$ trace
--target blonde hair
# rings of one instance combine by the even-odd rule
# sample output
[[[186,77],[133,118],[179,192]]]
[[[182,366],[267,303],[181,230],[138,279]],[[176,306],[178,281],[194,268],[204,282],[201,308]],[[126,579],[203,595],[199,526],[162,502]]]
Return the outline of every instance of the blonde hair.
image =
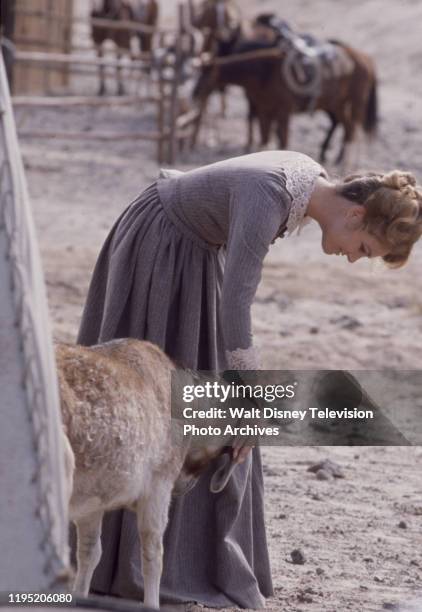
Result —
[[[347,177],[337,188],[339,194],[348,199],[365,207],[365,214],[363,218],[363,227],[389,246],[389,252],[382,258],[389,267],[398,268],[405,264],[411,252],[413,245],[422,236],[422,190],[417,186],[415,177],[411,173],[395,170],[386,174],[371,173],[364,175],[355,175]]]

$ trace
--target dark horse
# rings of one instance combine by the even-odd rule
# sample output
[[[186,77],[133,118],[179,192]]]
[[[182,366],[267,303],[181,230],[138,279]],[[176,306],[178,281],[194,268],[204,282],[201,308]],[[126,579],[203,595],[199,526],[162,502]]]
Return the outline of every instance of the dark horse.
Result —
[[[236,3],[232,0],[204,0],[200,6],[199,10],[195,10],[192,0],[190,0],[191,13],[192,17],[192,25],[203,33],[204,37],[202,52],[217,53],[221,45],[231,45],[238,41],[242,35],[242,28],[240,11]]]
[[[275,43],[253,41],[237,40],[230,45],[220,45],[216,59],[247,52],[278,48],[278,57],[257,58],[233,63],[204,66],[194,89],[194,100],[199,103],[201,108],[205,108],[207,98],[213,90],[232,84],[241,86],[244,90],[249,104],[248,150],[252,144],[252,123],[255,118],[259,121],[262,147],[268,144],[272,123],[276,124],[279,146],[284,149],[288,147],[288,128],[291,114],[319,109],[325,111],[331,120],[331,125],[320,149],[320,160],[324,161],[329,144],[337,126],[342,125],[344,129],[344,136],[337,162],[343,160],[347,146],[353,141],[359,126],[369,135],[375,131],[377,120],[377,93],[375,69],[373,61],[368,55],[340,42],[330,43],[348,57],[349,67],[347,73],[328,75],[323,72],[319,82],[319,87],[314,96],[300,94],[291,90],[291,84],[286,78],[285,61],[291,57],[282,37],[283,32],[278,32]],[[199,127],[199,121],[193,140],[195,141]]]
[[[241,17],[240,11],[237,4],[232,0],[204,0],[197,11],[194,8],[193,0],[189,0],[192,23],[193,27],[198,29],[203,34],[203,42],[200,52],[216,55],[228,53],[233,46],[243,37]],[[224,117],[226,112],[225,85],[215,87],[221,92],[221,112]]]
[[[285,102],[289,113],[320,109],[327,113],[331,121],[331,125],[321,146],[320,155],[321,161],[325,161],[326,152],[337,126],[342,125],[344,131],[343,140],[337,161],[342,161],[348,146],[353,140],[359,127],[369,136],[374,135],[377,124],[377,85],[375,64],[370,56],[350,46],[336,40],[320,41],[309,34],[297,35],[284,20],[280,20],[275,14],[265,14],[256,17],[255,24],[266,25],[274,33],[276,43],[285,54],[282,59],[283,80],[290,94],[290,100]],[[294,86],[291,71],[295,63],[303,70],[314,71],[314,85],[306,92]],[[281,131],[285,133],[284,140],[287,144],[288,116],[281,126]]]
[[[134,7],[130,2],[123,0],[102,0],[102,4],[100,8],[91,11],[91,18],[108,19],[112,21],[135,21],[141,24],[153,27],[157,24],[159,11],[157,0],[145,0],[139,3]],[[134,34],[130,30],[106,28],[92,25],[91,29],[92,37],[99,58],[103,57],[103,43],[107,40],[112,40],[115,44],[117,48],[117,58],[120,59],[123,51],[131,52],[131,40]],[[150,53],[152,46],[152,33],[148,32],[139,32],[135,35],[139,38],[142,52]],[[99,67],[100,82],[99,95],[103,95],[106,91],[105,82],[105,71],[103,66]],[[124,89],[121,74],[121,67],[117,68],[118,94],[120,95],[124,93]]]
[[[253,126],[256,119],[259,123],[262,147],[269,141],[269,132],[272,120],[276,110],[273,106],[273,102],[265,96],[264,90],[273,90],[272,81],[279,81],[279,58],[267,58],[253,59],[220,65],[211,63],[202,67],[199,77],[193,89],[193,102],[199,109],[199,113],[192,138],[192,146],[195,146],[202,120],[209,97],[216,90],[223,91],[228,85],[236,85],[242,88],[248,103],[248,138],[245,148],[247,152],[251,150],[253,143]],[[219,52],[214,56],[216,60],[229,60],[231,55],[236,55],[255,51],[275,49],[268,44],[250,41],[242,41],[235,44],[231,47],[220,45]]]

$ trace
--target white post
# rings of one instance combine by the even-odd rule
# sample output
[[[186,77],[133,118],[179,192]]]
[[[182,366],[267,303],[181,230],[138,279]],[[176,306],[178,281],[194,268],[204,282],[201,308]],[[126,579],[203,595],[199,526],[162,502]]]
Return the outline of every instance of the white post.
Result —
[[[0,420],[0,591],[50,591],[67,589],[69,572],[68,547],[68,524],[58,392],[43,277],[18,144],[3,60],[0,54]]]

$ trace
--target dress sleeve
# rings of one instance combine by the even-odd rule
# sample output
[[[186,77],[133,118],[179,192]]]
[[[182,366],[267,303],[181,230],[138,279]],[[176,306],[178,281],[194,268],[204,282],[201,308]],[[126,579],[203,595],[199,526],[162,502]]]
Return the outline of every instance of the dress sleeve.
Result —
[[[248,180],[236,185],[233,191],[230,206],[230,227],[226,253],[226,260],[222,290],[221,307],[221,317],[226,357],[229,369],[259,369],[259,361],[252,343],[251,320],[251,306],[261,277],[263,261],[271,243],[278,233],[280,227],[286,222],[289,212],[290,198],[280,187],[279,182],[267,178],[253,181]]]

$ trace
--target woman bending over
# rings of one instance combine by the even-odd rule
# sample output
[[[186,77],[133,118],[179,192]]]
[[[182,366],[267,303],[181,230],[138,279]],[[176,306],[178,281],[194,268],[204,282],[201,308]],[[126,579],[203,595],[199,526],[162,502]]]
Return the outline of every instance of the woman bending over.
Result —
[[[327,255],[342,254],[352,263],[363,257],[381,257],[390,268],[403,266],[422,231],[421,195],[412,174],[397,171],[351,177],[342,183],[331,182],[323,168],[304,154],[285,151],[265,151],[216,163],[184,173],[169,171],[140,194],[115,223],[103,247],[92,278],[78,341],[86,345],[123,337],[135,337],[156,343],[171,357],[187,368],[211,370],[260,368],[251,333],[251,306],[260,280],[263,262],[271,243],[298,228],[306,217],[316,220],[322,230],[322,249]],[[226,488],[219,496],[209,493],[209,474],[215,470],[215,465],[186,496],[173,500],[164,545],[164,564],[161,586],[162,602],[197,602],[214,607],[239,606],[259,609],[273,592],[264,523],[262,470],[259,448],[236,451],[239,464]],[[138,599],[142,596],[139,544],[134,514],[120,511],[109,514],[103,528],[103,558],[94,576],[92,587],[96,592]]]

